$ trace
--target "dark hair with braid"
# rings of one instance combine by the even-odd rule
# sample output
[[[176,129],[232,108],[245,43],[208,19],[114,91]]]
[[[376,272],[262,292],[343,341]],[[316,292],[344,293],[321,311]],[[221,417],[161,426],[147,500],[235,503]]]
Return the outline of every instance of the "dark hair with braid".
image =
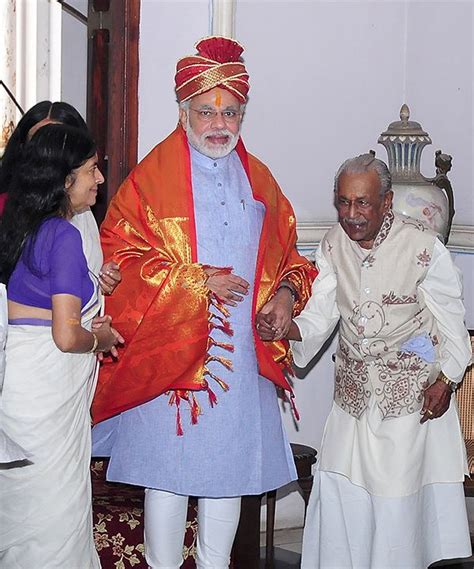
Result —
[[[0,219],[0,281],[7,283],[21,254],[25,249],[25,262],[32,271],[36,272],[31,254],[37,232],[42,222],[51,217],[67,217],[72,214],[68,195],[65,186],[67,176],[93,156],[96,151],[95,145],[88,133],[80,129],[60,124],[48,124],[38,130],[29,142],[25,144],[22,154],[18,161],[9,189],[9,195],[3,215]]]

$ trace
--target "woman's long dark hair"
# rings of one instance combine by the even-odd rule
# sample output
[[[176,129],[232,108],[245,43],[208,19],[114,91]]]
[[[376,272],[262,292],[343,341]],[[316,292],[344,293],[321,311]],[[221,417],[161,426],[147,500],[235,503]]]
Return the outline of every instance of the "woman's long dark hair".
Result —
[[[43,101],[36,104],[24,114],[11,136],[6,146],[1,163],[0,172],[0,193],[8,192],[15,167],[21,155],[23,146],[27,141],[29,130],[43,120],[48,118],[52,121],[75,127],[88,132],[87,126],[80,114],[74,107],[64,102],[59,102]]]
[[[69,198],[65,188],[65,182],[68,175],[94,155],[96,151],[95,144],[87,132],[79,129],[61,124],[48,124],[38,130],[29,142],[25,143],[22,155],[18,161],[10,184],[9,195],[3,215],[0,220],[0,281],[7,283],[23,250],[25,249],[24,262],[35,273],[32,250],[37,232],[42,222],[51,217],[68,217],[71,213]]]

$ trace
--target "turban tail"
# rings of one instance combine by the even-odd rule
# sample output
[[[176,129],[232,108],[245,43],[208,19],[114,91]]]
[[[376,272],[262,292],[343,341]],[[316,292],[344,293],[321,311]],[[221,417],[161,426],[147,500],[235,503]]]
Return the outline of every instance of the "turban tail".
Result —
[[[199,41],[195,46],[199,54],[181,58],[177,64],[177,69],[175,77],[176,93],[179,102],[187,101],[193,97],[206,92],[216,87],[222,87],[238,98],[241,103],[246,103],[249,86],[249,77],[243,62],[239,59],[244,48],[237,42],[229,38],[212,36]]]

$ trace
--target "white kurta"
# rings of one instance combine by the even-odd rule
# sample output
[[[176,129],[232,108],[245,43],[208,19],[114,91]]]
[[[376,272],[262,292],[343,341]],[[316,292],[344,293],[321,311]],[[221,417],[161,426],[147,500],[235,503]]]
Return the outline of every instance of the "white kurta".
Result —
[[[462,482],[467,471],[465,452],[455,401],[442,417],[420,425],[418,413],[383,422],[373,396],[367,410],[359,421],[334,404],[326,424],[314,486],[309,505],[304,535],[302,568],[367,569],[424,569],[435,560],[469,556],[471,552]],[[437,322],[442,339],[439,362],[444,373],[453,380],[460,381],[471,354],[470,343],[463,322],[462,288],[460,275],[444,246],[437,241],[425,280],[419,285],[418,290]],[[291,343],[296,365],[303,367],[317,353],[340,318],[336,303],[336,276],[322,253],[317,251],[317,264],[320,272],[313,286],[312,296],[303,313],[296,319],[303,341]]]

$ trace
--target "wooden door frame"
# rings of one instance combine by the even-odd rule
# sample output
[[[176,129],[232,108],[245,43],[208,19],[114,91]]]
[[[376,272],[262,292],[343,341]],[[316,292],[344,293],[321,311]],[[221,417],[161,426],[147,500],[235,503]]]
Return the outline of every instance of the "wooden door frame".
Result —
[[[99,163],[106,178],[106,188],[100,192],[94,212],[99,223],[103,220],[108,204],[122,182],[137,162],[138,150],[138,92],[140,0],[88,0],[88,73],[87,122],[97,144]]]

